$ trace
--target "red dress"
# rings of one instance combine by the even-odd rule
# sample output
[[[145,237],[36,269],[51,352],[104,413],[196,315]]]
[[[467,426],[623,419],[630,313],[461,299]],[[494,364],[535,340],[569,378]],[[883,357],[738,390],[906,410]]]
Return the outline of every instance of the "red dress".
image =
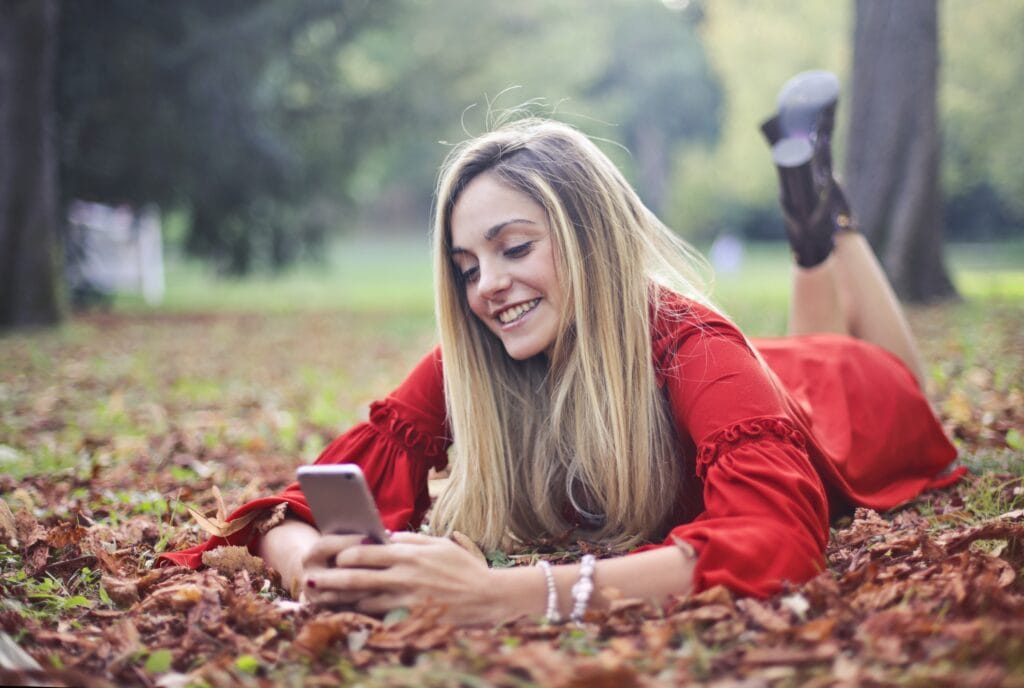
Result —
[[[671,532],[663,543],[640,549],[671,545],[675,537],[687,542],[699,553],[694,575],[695,592],[721,583],[740,594],[763,596],[779,591],[784,581],[803,582],[822,570],[830,514],[856,505],[888,510],[927,489],[947,485],[962,475],[962,470],[936,478],[957,456],[909,371],[895,356],[877,346],[844,336],[824,334],[748,341],[731,322],[710,309],[673,295],[655,316],[652,336],[654,363],[677,427],[684,470],[684,487]],[[450,440],[446,424],[440,351],[435,348],[388,397],[371,405],[369,420],[336,438],[315,463],[358,463],[363,469],[387,528],[397,530],[418,527],[428,506],[427,477],[429,469],[445,467]],[[286,502],[294,516],[312,523],[312,515],[296,483],[277,495],[255,500],[237,509],[230,518]],[[251,540],[248,527],[226,539],[214,538],[187,550],[163,555],[164,562],[200,567],[202,552],[225,543],[244,544]]]

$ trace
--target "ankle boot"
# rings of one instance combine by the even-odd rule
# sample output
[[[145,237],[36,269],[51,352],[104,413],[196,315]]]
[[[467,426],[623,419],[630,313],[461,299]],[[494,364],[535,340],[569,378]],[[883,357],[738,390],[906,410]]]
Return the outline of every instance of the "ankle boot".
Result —
[[[853,229],[848,203],[832,174],[831,137],[839,91],[838,80],[829,72],[815,71],[798,74],[784,85],[778,97],[778,113],[761,124],[761,131],[772,146],[772,154],[780,178],[780,200],[783,210],[787,234],[798,264],[804,267],[813,267],[824,261],[834,248],[834,233]]]
[[[834,247],[834,235],[840,226],[849,226],[848,211],[842,192],[834,181],[821,188],[815,170],[815,149],[807,138],[787,137],[778,140],[772,148],[772,154],[779,177],[780,195],[786,233],[798,265],[808,268],[821,264],[831,253]]]

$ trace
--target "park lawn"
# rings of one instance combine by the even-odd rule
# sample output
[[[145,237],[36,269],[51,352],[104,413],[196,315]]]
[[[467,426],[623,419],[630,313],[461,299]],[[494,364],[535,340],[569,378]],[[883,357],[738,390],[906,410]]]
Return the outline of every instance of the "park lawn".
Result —
[[[639,685],[646,679],[671,683],[728,680],[774,685],[853,683],[940,685],[1024,685],[1024,351],[1024,282],[1018,245],[985,256],[972,246],[952,251],[965,302],[913,310],[910,317],[929,361],[929,394],[973,475],[946,491],[927,494],[889,515],[864,512],[835,525],[823,575],[766,601],[741,600],[718,589],[660,610],[627,599],[584,629],[539,627],[531,619],[491,629],[453,630],[437,625],[429,609],[377,620],[351,615],[316,616],[289,608],[271,574],[257,569],[189,571],[151,568],[156,555],[204,538],[187,508],[213,515],[219,486],[228,508],[286,485],[295,465],[311,460],[337,432],[365,417],[366,403],[390,389],[434,342],[426,248],[347,253],[329,272],[240,281],[225,288],[192,266],[172,266],[168,274],[179,276],[160,310],[122,299],[113,312],[78,317],[59,330],[0,337],[0,496],[12,511],[17,542],[4,530],[0,547],[0,628],[49,672],[49,680],[96,685],[247,685],[358,681],[365,685]],[[719,276],[718,301],[752,334],[778,334],[785,324],[785,250],[777,246],[752,249],[743,277]],[[499,565],[533,563],[536,552],[491,558]],[[544,552],[552,560],[574,559],[579,551]],[[0,510],[0,530],[12,529]]]

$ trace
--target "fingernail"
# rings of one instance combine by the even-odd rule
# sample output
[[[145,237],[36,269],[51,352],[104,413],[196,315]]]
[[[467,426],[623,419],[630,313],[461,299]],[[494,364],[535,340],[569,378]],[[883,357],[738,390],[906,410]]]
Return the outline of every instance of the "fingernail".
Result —
[[[307,582],[307,586],[310,588],[316,588],[316,584],[314,580],[308,578]]]
[[[363,545],[376,544],[377,542],[375,539],[369,536],[365,536],[359,543]]]

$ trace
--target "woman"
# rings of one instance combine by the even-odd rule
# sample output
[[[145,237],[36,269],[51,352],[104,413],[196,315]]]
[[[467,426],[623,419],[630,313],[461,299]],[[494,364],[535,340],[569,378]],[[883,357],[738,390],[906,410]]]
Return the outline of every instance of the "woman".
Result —
[[[780,115],[765,126],[780,173],[789,235],[797,258],[789,337],[752,343],[707,304],[694,277],[692,252],[648,211],[612,163],[584,136],[562,123],[522,120],[463,144],[453,152],[440,175],[434,229],[436,307],[441,343],[388,398],[371,406],[370,420],[337,438],[317,461],[361,463],[387,527],[399,531],[417,527],[428,506],[427,470],[450,466],[450,483],[434,505],[429,535],[397,531],[387,546],[364,544],[351,537],[320,536],[298,488],[242,506],[232,518],[281,503],[289,504],[289,518],[256,539],[247,527],[227,540],[247,544],[281,574],[286,585],[316,601],[347,604],[370,614],[431,601],[444,606],[448,619],[460,623],[491,623],[521,615],[576,620],[609,602],[602,591],[658,600],[723,584],[741,594],[767,595],[821,571],[830,515],[856,504],[887,509],[941,482],[932,479],[956,457],[920,390],[921,367],[906,321],[865,240],[854,229],[830,168],[828,142],[837,91],[820,75],[799,77],[795,95],[780,99]],[[485,549],[541,542],[582,540],[634,552],[625,556],[571,565],[491,569],[446,536],[461,531]],[[202,552],[226,541],[218,538],[166,559],[197,567]]]

